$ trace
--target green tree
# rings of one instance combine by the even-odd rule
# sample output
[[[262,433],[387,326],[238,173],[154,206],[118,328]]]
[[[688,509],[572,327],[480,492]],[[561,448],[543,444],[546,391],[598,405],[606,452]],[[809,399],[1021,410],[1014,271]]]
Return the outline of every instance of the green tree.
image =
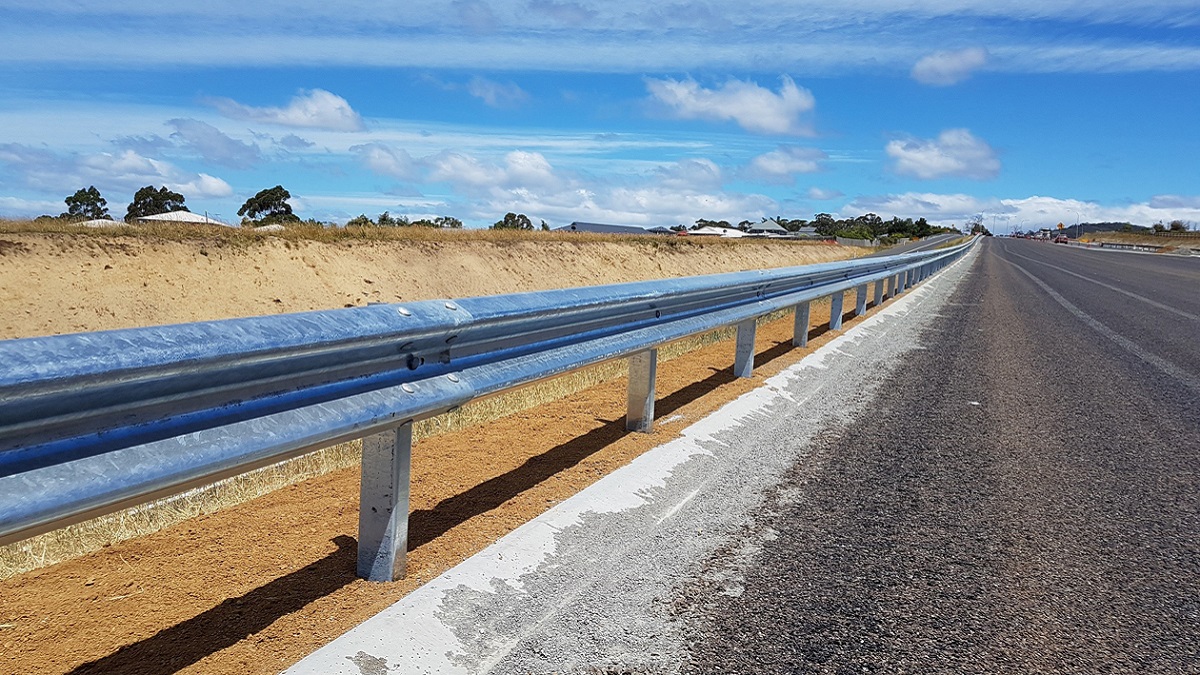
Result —
[[[246,201],[236,214],[241,217],[247,217],[258,224],[289,223],[299,222],[299,218],[294,214],[291,205],[285,201],[291,198],[290,192],[281,186],[281,184],[271,188],[261,190]]]
[[[188,211],[183,195],[172,191],[164,186],[157,190],[150,185],[139,189],[135,194],[133,200],[129,205],[124,219],[126,223],[131,223],[142,217],[178,211]]]
[[[440,216],[435,218],[433,222],[437,227],[449,229],[462,229],[463,225],[462,221],[456,218],[448,216]]]
[[[111,219],[107,207],[107,202],[93,185],[87,188],[76,191],[73,195],[66,197],[64,201],[68,209],[65,213],[61,214],[59,218],[74,220]]]
[[[838,223],[829,213],[819,213],[814,216],[812,223],[815,228],[816,233],[825,236],[834,236],[838,230]]]
[[[1174,220],[1169,223],[1169,230],[1178,232],[1185,231],[1188,229],[1187,225],[1184,221],[1180,220]]]
[[[375,222],[363,214],[349,220],[346,224],[347,227],[359,227],[374,226]]]
[[[502,220],[496,222],[490,229],[534,230],[531,220],[524,214],[516,214],[509,211]]]
[[[378,216],[376,223],[380,226],[389,227],[404,227],[412,225],[423,224],[423,222],[419,221],[415,223],[410,222],[407,216],[403,215],[395,217],[391,216],[389,212],[386,211]]]
[[[541,221],[540,229],[543,231],[550,231],[550,227],[548,223],[543,218]]]

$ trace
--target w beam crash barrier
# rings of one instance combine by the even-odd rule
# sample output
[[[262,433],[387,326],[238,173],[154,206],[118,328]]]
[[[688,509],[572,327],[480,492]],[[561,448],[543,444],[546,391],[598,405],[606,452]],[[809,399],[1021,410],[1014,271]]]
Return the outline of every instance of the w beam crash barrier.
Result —
[[[841,327],[843,292],[857,289],[856,315],[865,312],[868,284],[875,283],[875,302],[896,294],[961,257],[974,242],[946,249],[799,267],[464,299],[430,301],[121,330],[0,341],[0,544],[15,542],[57,528],[167,496],[352,439],[363,439],[358,572],[372,581],[403,577],[407,544],[408,494],[413,422],[450,411],[472,400],[610,360],[630,356],[627,427],[635,432],[652,430],[658,346],[675,340],[729,326],[737,326],[734,372],[741,378],[752,375],[756,318],[795,307],[795,345],[806,344],[811,300],[832,297],[831,328]]]

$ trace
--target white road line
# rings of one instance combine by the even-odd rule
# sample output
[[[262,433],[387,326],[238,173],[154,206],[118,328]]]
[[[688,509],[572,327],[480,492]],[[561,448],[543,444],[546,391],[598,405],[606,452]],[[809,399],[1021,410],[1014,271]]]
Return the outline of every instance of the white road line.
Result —
[[[1064,273],[1138,300],[1157,308],[1200,322],[1200,316],[1128,291],[1123,289],[1074,272],[1055,265],[1021,255],[1012,251],[1006,247],[1004,251],[1010,255],[1054,269]]]
[[[1053,299],[1088,326],[1157,370],[1177,380],[1186,387],[1200,394],[1200,380],[1184,369],[1150,352],[1131,340],[1123,336],[1091,316],[1069,301],[1040,279],[1016,263],[1009,261],[1005,261],[1027,276]]]

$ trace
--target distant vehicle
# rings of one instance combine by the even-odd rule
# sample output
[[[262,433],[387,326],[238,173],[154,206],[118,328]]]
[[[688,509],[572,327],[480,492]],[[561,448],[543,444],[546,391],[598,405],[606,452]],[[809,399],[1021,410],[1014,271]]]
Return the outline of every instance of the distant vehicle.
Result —
[[[1053,243],[1062,243],[1064,244],[1069,242],[1068,236],[1063,235],[1059,235],[1054,238]]]

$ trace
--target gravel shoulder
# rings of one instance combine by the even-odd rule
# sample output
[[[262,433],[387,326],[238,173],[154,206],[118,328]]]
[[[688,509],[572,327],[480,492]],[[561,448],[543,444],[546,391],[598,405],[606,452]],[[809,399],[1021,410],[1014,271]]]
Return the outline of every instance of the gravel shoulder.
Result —
[[[1155,336],[1143,352],[1128,348],[1147,320],[1143,304],[1116,293],[1098,299],[1096,284],[1017,257],[990,241],[980,261],[921,339],[938,348],[913,352],[882,387],[886,394],[840,433],[821,440],[811,453],[824,461],[797,464],[769,494],[761,515],[706,565],[703,573],[676,597],[690,646],[687,673],[811,672],[1096,673],[1200,673],[1200,436],[1200,414],[1186,365],[1177,378],[1153,359],[1186,364],[1187,354],[1170,352],[1171,341]],[[1099,333],[1012,263],[1043,277],[1067,303],[1108,304],[1104,327],[1118,337]],[[1010,246],[1017,252],[1044,259],[1033,245]],[[745,579],[732,594],[722,578]],[[1049,261],[1065,269],[1069,259]]]
[[[731,597],[745,590],[736,573],[700,567],[702,562],[758,519],[764,495],[796,465],[821,464],[828,458],[813,452],[823,437],[849,424],[881,394],[889,372],[921,347],[921,329],[933,320],[971,263],[967,260],[898,299],[800,362],[683,431],[680,437],[653,450],[517,530],[288,670],[289,674],[390,672],[441,673],[675,672],[689,657],[687,621],[680,621],[678,591],[701,574]],[[751,558],[763,544],[747,539],[734,547],[743,558]]]

